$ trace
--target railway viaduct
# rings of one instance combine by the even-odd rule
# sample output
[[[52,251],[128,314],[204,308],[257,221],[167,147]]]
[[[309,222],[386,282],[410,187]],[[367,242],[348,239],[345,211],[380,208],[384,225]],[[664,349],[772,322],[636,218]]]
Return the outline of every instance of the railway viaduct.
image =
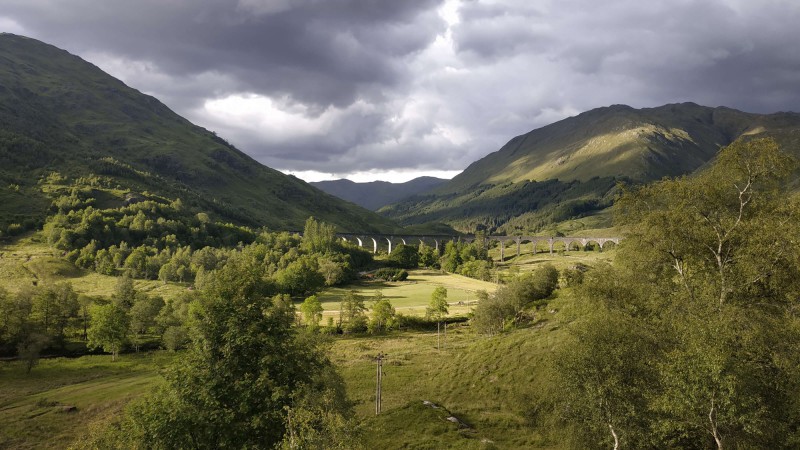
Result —
[[[340,233],[336,235],[346,241],[355,243],[362,248],[371,249],[373,253],[377,253],[379,246],[385,245],[390,254],[394,246],[399,244],[410,245],[417,245],[424,243],[433,247],[438,250],[440,246],[449,241],[474,242],[477,236],[472,235],[463,235],[459,236],[449,235],[400,235]],[[598,245],[601,251],[606,243],[611,242],[618,244],[622,238],[616,237],[578,237],[526,236],[505,236],[489,235],[484,237],[484,246],[488,246],[493,240],[499,242],[501,262],[504,258],[507,244],[515,247],[517,257],[521,254],[522,243],[532,243],[533,250],[536,254],[538,244],[546,244],[550,254],[554,254],[554,246],[558,243],[563,243],[566,249],[571,249],[576,247],[580,250],[585,249],[587,245],[594,244]]]

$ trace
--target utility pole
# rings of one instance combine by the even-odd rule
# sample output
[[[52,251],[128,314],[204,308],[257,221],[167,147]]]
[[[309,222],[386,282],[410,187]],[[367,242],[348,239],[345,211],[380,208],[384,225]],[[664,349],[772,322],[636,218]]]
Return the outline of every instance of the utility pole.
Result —
[[[375,412],[377,416],[381,412],[382,382],[382,360],[388,355],[381,353],[379,353],[376,358],[376,366],[377,370],[376,377],[376,395]]]
[[[437,351],[441,350],[440,349],[440,321],[437,321]]]

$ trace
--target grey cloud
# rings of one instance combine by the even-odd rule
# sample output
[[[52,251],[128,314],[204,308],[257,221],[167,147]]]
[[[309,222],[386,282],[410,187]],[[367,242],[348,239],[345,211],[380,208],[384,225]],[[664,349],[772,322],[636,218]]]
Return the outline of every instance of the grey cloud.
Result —
[[[188,77],[208,71],[219,70],[233,75],[237,83],[236,90],[289,95],[301,102],[324,106],[331,104],[346,105],[363,94],[361,87],[374,84],[392,87],[408,76],[397,59],[426,46],[443,24],[431,10],[437,1],[425,0],[394,2],[343,0],[319,2],[304,2],[275,14],[255,14],[231,2],[219,1],[106,1],[80,0],[72,2],[68,11],[52,3],[25,0],[11,3],[4,10],[47,41],[65,43],[73,52],[90,51],[105,51],[136,60],[152,61],[163,72],[176,77]],[[407,32],[411,23],[416,24],[414,33]],[[385,37],[377,38],[380,30],[387,31]]]
[[[76,53],[107,60],[97,62],[139,89],[155,95],[181,114],[218,133],[266,165],[283,169],[342,173],[380,169],[460,169],[500,147],[512,137],[585,110],[618,102],[644,108],[684,100],[712,106],[723,105],[754,112],[800,111],[800,4],[792,0],[653,0],[619,0],[600,3],[594,0],[463,0],[458,7],[459,22],[446,34],[446,24],[436,12],[443,0],[384,1],[376,0],[223,0],[129,1],[75,0],[66,4],[58,0],[6,0],[0,14],[28,30],[34,36]],[[335,110],[331,124],[309,135],[271,135],[252,125],[226,122],[202,112],[204,102],[232,94],[258,94],[281,102],[280,108],[315,120]],[[448,140],[447,133],[453,132],[460,138]]]

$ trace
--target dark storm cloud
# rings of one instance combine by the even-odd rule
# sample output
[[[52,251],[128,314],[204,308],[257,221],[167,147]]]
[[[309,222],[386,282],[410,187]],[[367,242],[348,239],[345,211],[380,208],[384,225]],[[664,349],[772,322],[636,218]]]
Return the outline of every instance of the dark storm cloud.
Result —
[[[437,1],[423,0],[392,2],[357,0],[294,1],[239,1],[181,0],[165,2],[161,0],[115,1],[77,0],[68,2],[23,0],[5,5],[2,14],[12,16],[46,41],[66,45],[74,52],[99,51],[130,59],[153,62],[165,74],[175,77],[191,77],[204,72],[219,71],[230,75],[236,83],[223,89],[288,95],[301,102],[318,106],[347,105],[373,86],[398,85],[406,76],[402,60],[406,55],[426,46],[443,24],[432,9]]]
[[[27,34],[84,56],[134,87],[157,96],[181,114],[217,132],[265,164],[281,169],[342,173],[386,169],[460,169],[504,144],[511,137],[585,110],[620,102],[640,108],[687,100],[710,106],[724,105],[753,112],[800,111],[800,3],[793,0],[619,0],[601,3],[594,0],[417,0],[413,1],[345,0],[284,0],[194,1],[6,0],[0,13],[0,25],[15,24]]]

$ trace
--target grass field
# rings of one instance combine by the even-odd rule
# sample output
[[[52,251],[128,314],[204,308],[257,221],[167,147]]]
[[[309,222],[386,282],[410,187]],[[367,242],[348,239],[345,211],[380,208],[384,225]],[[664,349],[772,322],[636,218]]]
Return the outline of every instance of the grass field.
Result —
[[[450,306],[450,315],[463,315],[469,312],[472,307],[468,304],[477,300],[476,291],[483,290],[492,293],[498,288],[496,284],[438,271],[418,269],[409,271],[409,277],[405,282],[364,281],[342,287],[330,288],[317,295],[323,305],[325,317],[332,316],[338,317],[341,299],[348,291],[353,290],[365,297],[367,306],[370,307],[370,299],[379,291],[390,300],[398,313],[420,316],[425,314],[425,308],[429,304],[432,293],[436,287],[442,286],[448,289],[448,302]]]
[[[147,391],[160,382],[159,370],[172,360],[173,355],[164,352],[129,354],[112,363],[109,355],[95,355],[72,359],[60,358],[43,360],[27,375],[21,362],[0,362],[0,448],[31,449],[65,448],[77,438],[87,431],[90,424],[116,416],[129,401]],[[64,406],[75,406],[75,410],[66,412]]]

